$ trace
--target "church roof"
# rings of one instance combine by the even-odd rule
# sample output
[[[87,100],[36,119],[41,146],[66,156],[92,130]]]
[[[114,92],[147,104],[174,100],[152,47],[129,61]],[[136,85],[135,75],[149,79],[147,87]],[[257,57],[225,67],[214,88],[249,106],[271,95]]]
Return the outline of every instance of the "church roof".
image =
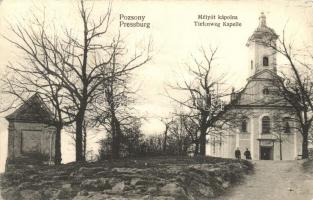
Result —
[[[273,85],[271,85],[275,83],[280,84],[279,79],[283,79],[281,77],[272,71],[268,69],[266,69],[259,72],[248,78],[248,81],[244,88],[237,92],[232,91],[231,97],[231,101],[233,106],[236,107],[242,107],[240,106],[247,107],[282,107],[286,108],[286,109],[290,107],[290,104],[281,96],[279,96],[279,92],[277,88]],[[270,83],[270,85],[266,85],[265,87],[269,88],[271,92],[271,94],[269,98],[260,96],[253,90],[251,91],[251,88],[256,86],[258,83],[254,82],[257,81],[260,80]],[[252,95],[257,98],[251,98]],[[248,93],[249,88],[250,90]]]
[[[276,74],[276,73],[271,70],[267,69],[265,69],[257,72],[253,75],[248,78],[248,81],[252,80],[250,79],[255,79],[259,78],[264,79],[275,79],[282,78]],[[271,77],[269,78],[265,78],[261,76],[264,74],[266,73],[270,74]]]
[[[260,17],[259,18],[259,25],[250,37],[249,37],[247,45],[249,45],[249,42],[252,41],[263,41],[264,39],[271,40],[275,40],[279,37],[278,36],[273,29],[267,26],[266,21],[266,17],[264,13],[262,12]]]
[[[54,118],[52,113],[51,111],[43,101],[41,97],[37,94],[35,94],[32,96],[27,100],[16,110],[12,113],[5,117],[8,121],[31,122],[46,123],[52,122]]]

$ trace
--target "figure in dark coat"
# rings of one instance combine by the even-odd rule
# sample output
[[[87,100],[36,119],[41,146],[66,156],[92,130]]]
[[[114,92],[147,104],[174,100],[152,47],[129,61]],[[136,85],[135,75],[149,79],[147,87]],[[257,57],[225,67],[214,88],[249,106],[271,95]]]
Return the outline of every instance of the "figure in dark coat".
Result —
[[[241,159],[241,153],[238,147],[235,151],[235,156],[237,159]]]
[[[251,154],[249,150],[248,149],[247,147],[246,150],[244,153],[245,156],[247,160],[253,159],[251,157]]]

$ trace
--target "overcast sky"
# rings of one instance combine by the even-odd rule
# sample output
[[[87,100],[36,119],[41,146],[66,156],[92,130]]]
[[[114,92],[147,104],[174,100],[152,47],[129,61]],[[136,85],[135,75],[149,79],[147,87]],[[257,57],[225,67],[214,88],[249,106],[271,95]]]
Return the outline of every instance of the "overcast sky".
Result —
[[[148,134],[160,132],[163,128],[158,118],[168,115],[173,107],[172,102],[164,96],[164,89],[169,82],[175,82],[183,79],[182,75],[184,64],[191,62],[191,55],[195,55],[200,46],[207,48],[211,46],[218,47],[217,73],[226,73],[226,85],[233,86],[237,89],[243,87],[247,79],[249,66],[248,53],[246,46],[247,39],[258,25],[258,18],[261,12],[264,12],[267,18],[267,25],[275,30],[279,36],[286,24],[287,35],[299,45],[311,43],[312,31],[309,26],[311,22],[313,1],[214,1],[130,1],[113,1],[112,7],[113,11],[112,16],[114,20],[111,25],[113,34],[119,29],[130,51],[143,49],[150,39],[153,41],[152,61],[137,71],[134,77],[134,86],[140,86],[139,97],[136,107],[140,115],[148,116],[148,121],[144,122],[143,131]],[[37,15],[39,10],[45,8],[48,17],[58,26],[79,26],[79,21],[76,1],[64,0],[45,1],[23,0],[0,0],[0,33],[9,37],[8,23],[26,22],[33,14]],[[241,26],[235,27],[195,27],[194,22],[200,14],[205,15],[215,15],[236,16]],[[1,37],[0,42],[0,68],[3,73],[8,62],[19,58],[16,54],[16,50]],[[150,28],[123,28],[119,26],[121,14],[127,16],[145,16],[144,23],[150,23]],[[2,139],[0,143],[0,159],[1,165],[0,170],[3,170],[6,153],[7,124],[1,115],[0,133]],[[69,161],[74,159],[73,148],[69,143],[69,139],[62,140],[63,148],[63,160]],[[94,2],[94,17],[105,14],[107,7],[106,1],[98,0]],[[94,145],[94,141],[101,136],[93,136],[89,145],[90,149]],[[216,22],[223,22],[223,20],[212,20]]]

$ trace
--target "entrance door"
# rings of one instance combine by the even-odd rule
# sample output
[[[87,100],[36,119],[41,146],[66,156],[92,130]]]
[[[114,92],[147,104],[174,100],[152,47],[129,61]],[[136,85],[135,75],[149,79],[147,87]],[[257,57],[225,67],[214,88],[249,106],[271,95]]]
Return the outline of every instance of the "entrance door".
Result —
[[[273,160],[273,148],[271,147],[260,147],[260,159],[263,160]]]

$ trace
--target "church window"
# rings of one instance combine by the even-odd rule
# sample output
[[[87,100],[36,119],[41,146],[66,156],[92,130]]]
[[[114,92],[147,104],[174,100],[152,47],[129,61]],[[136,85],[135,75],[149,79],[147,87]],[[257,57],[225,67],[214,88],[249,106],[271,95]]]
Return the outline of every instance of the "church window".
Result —
[[[269,89],[265,87],[263,90],[263,94],[265,95],[269,95]]]
[[[253,60],[251,60],[251,69],[253,69]]]
[[[286,116],[283,120],[283,129],[284,133],[291,133],[289,121],[289,118],[287,117]]]
[[[268,57],[264,56],[266,57],[263,57],[263,66],[269,66],[269,61]]]
[[[247,131],[247,121],[245,118],[241,123],[241,132],[246,133]]]
[[[262,134],[266,134],[270,133],[270,118],[268,116],[264,116],[262,119]]]

